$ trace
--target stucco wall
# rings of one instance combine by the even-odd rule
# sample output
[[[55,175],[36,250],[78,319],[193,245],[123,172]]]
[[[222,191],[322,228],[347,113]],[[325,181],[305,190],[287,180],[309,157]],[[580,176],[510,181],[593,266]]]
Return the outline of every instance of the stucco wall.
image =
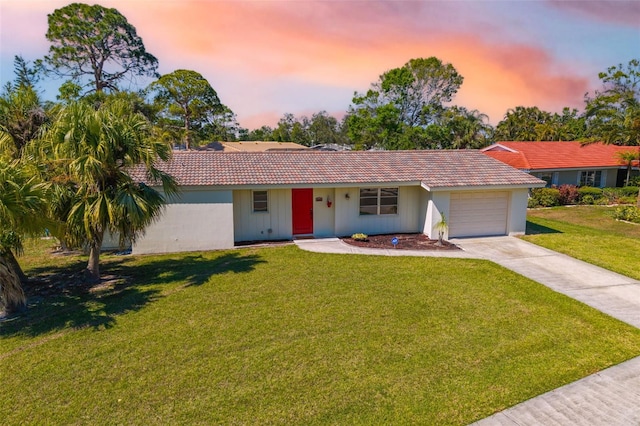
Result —
[[[441,220],[443,215],[447,218],[449,217],[450,197],[450,191],[438,191],[431,193],[427,203],[426,219],[423,228],[422,232],[430,238],[435,239],[439,237],[439,232],[435,227]],[[448,239],[448,232],[445,231],[443,238]]]
[[[291,239],[292,232],[291,189],[268,189],[268,212],[253,212],[252,190],[239,190],[233,191],[233,223],[230,228],[234,233],[235,242],[246,241]]]
[[[611,169],[586,169],[583,171],[600,170],[601,172],[601,187],[615,187],[616,185],[618,169],[616,167]],[[570,171],[562,171],[558,173],[558,181],[557,186],[565,184],[572,185],[579,185],[580,182],[581,170],[572,170]]]
[[[169,203],[159,220],[148,227],[144,236],[138,239],[132,246],[132,253],[138,254],[193,251],[232,248],[234,244],[233,237],[233,199],[231,191],[221,191],[184,189],[179,197]]]
[[[119,240],[119,233],[113,234],[109,232],[105,232],[102,245],[102,250],[116,250],[128,248],[130,247],[130,242],[126,243],[124,247],[120,247]]]
[[[335,213],[337,208],[346,201],[344,197],[337,199],[333,188],[315,188],[313,192],[313,220],[314,230],[313,235],[318,238],[335,236]],[[331,208],[326,204],[329,199],[331,202]],[[322,201],[315,201],[319,199]]]
[[[335,193],[336,200],[335,207],[335,236],[345,236],[357,233],[375,234],[420,232],[424,214],[420,214],[421,193],[422,188],[415,186],[400,186],[398,193],[398,214],[390,215],[359,215],[359,187],[347,188],[336,188]],[[349,199],[346,198],[345,194],[349,194]]]
[[[526,230],[526,221],[528,197],[528,189],[516,189],[511,191],[508,221],[507,226],[507,233],[510,235],[523,235]]]

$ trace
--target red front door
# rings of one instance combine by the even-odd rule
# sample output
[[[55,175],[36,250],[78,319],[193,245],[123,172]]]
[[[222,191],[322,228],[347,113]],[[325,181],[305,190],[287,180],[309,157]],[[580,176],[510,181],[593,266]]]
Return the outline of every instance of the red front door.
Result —
[[[313,233],[313,189],[304,189],[292,189],[292,220],[293,234],[296,235]]]

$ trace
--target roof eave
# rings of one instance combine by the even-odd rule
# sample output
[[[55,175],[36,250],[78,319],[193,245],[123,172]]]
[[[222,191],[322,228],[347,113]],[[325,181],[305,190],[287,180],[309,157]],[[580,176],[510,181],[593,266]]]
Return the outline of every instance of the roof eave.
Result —
[[[484,185],[471,185],[449,186],[431,186],[424,182],[420,185],[429,192],[444,191],[458,191],[481,190],[492,190],[515,189],[525,189],[546,187],[547,182],[539,180],[541,181],[521,184],[506,184]]]

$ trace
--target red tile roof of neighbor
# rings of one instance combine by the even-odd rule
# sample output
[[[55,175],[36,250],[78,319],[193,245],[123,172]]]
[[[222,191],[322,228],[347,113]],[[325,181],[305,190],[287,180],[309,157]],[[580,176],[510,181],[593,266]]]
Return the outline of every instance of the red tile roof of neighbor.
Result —
[[[315,151],[283,152],[231,152],[227,153],[186,151],[174,153],[170,162],[159,164],[159,168],[174,176],[181,186],[290,185],[355,184],[382,184],[390,182],[421,182],[431,188],[474,186],[519,186],[524,187],[541,186],[544,182],[493,159],[475,150],[447,151],[345,151],[337,152]],[[141,168],[132,170],[132,177],[137,180],[146,181]]]
[[[618,158],[617,153],[627,151],[638,152],[638,147],[626,146],[607,145],[600,143],[595,143],[584,145],[579,141],[571,142],[500,142],[483,149],[482,152],[487,155],[519,169],[528,170],[565,169],[607,167],[617,167],[626,165]]]

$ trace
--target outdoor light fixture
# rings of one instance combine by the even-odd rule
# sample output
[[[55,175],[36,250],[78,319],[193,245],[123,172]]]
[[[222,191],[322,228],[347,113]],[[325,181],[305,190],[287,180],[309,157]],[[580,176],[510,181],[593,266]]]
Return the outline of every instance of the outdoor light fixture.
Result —
[[[327,207],[331,208],[330,207],[332,206],[332,202],[329,195],[328,197],[327,195]]]
[[[349,193],[345,193],[345,197],[346,199],[350,199],[350,197]]]

